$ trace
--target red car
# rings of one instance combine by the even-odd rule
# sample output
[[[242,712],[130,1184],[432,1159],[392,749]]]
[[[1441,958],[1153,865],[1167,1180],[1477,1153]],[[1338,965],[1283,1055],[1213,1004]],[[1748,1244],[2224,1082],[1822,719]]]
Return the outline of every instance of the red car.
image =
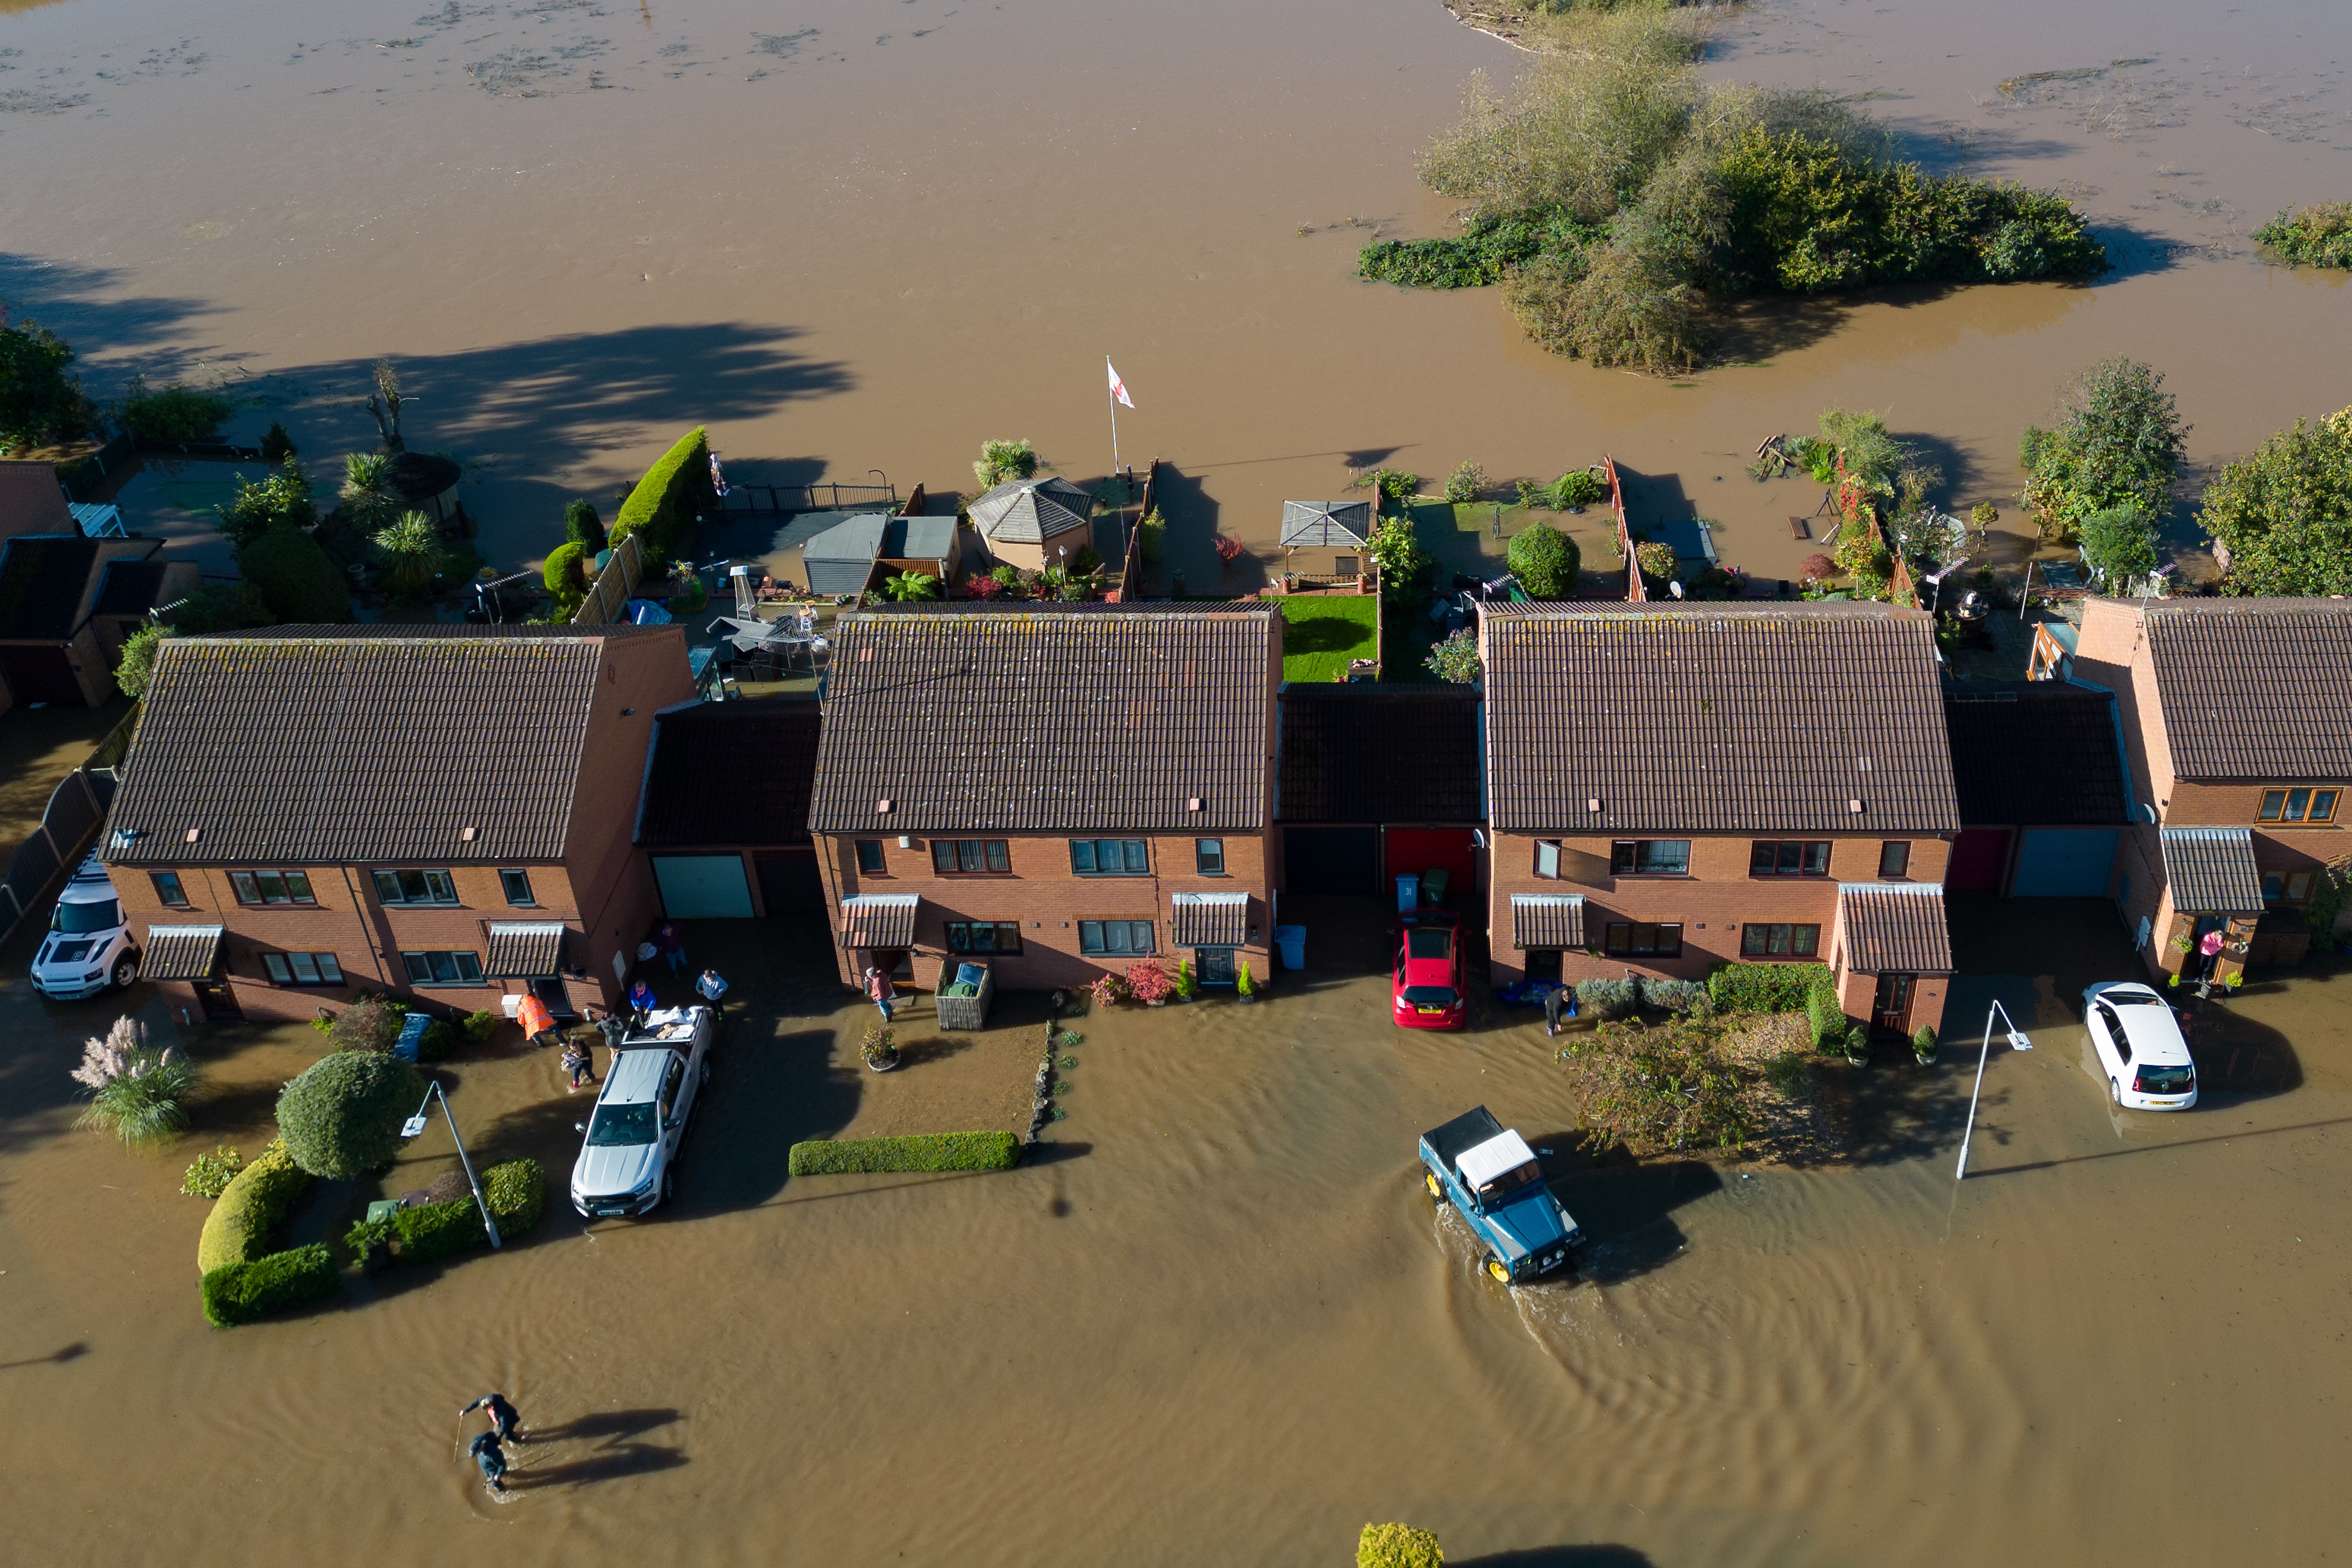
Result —
[[[1456,915],[1443,910],[1424,910],[1401,915],[1396,949],[1392,993],[1392,1017],[1397,1026],[1414,1028],[1459,1029],[1465,1026],[1466,997],[1463,952]]]

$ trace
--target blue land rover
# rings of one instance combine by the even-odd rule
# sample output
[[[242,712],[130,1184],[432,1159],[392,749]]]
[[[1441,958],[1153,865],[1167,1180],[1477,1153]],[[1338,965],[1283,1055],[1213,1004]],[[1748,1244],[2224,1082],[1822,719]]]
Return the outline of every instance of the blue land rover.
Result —
[[[1529,1282],[1570,1264],[1583,1239],[1577,1225],[1546,1185],[1534,1152],[1517,1132],[1505,1129],[1484,1105],[1422,1135],[1419,1147],[1427,1187],[1435,1200],[1454,1205],[1486,1249],[1485,1266],[1490,1276],[1507,1286]]]

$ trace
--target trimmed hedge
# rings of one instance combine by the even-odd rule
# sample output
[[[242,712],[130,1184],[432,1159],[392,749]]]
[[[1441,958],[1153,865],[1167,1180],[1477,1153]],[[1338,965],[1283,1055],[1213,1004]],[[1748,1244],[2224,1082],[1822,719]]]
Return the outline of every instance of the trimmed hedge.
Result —
[[[608,535],[614,547],[630,534],[643,533],[643,548],[661,556],[675,554],[694,521],[697,506],[709,490],[709,450],[706,429],[698,426],[677,442],[650,468],[624,501]]]
[[[380,1268],[391,1262],[422,1263],[438,1261],[488,1244],[478,1206],[470,1193],[461,1198],[398,1210],[385,1219],[357,1221],[343,1238],[346,1248],[367,1266]],[[543,1169],[532,1159],[520,1159],[489,1167],[480,1173],[483,1193],[504,1241],[510,1241],[534,1229],[543,1215],[546,1183]]]
[[[1725,963],[1714,969],[1706,984],[1718,1010],[1785,1012],[1804,1009],[1810,991],[1831,984],[1831,970],[1822,963]]]
[[[209,1275],[227,1266],[256,1261],[266,1255],[270,1234],[306,1194],[313,1178],[296,1164],[281,1139],[272,1142],[233,1177],[207,1216],[200,1236],[198,1259],[199,1274]]]
[[[273,527],[238,550],[238,559],[246,580],[258,591],[273,616],[287,624],[335,624],[351,620],[349,583],[343,572],[310,534],[290,527]]]
[[[863,1173],[890,1173],[1004,1170],[1013,1167],[1020,1158],[1020,1141],[1009,1131],[974,1131],[843,1141],[818,1140],[794,1143],[789,1152],[788,1167],[791,1175]]]
[[[1357,1553],[1358,1568],[1442,1568],[1444,1554],[1435,1534],[1401,1522],[1365,1525],[1360,1538]]]
[[[250,1322],[293,1305],[331,1295],[338,1288],[337,1269],[328,1247],[313,1244],[247,1261],[232,1262],[207,1271],[201,1281],[204,1315],[215,1327],[225,1328]]]
[[[1636,982],[1626,978],[1594,977],[1577,982],[1574,988],[1580,1012],[1597,1019],[1604,1020],[1622,1017],[1632,1013],[1638,1005],[1639,993]]]
[[[1675,978],[1643,978],[1641,983],[1642,1001],[1646,1006],[1680,1015],[1688,1015],[1708,993],[1701,982]]]
[[[1830,1051],[1841,1050],[1849,1022],[1832,986],[1826,982],[1808,992],[1805,1002],[1811,1034],[1817,1049]]]
[[[547,1178],[537,1161],[526,1158],[494,1165],[482,1173],[485,1197],[504,1239],[532,1231],[543,1216]]]
[[[550,551],[543,563],[542,577],[547,589],[560,601],[576,601],[584,596],[586,584],[583,545],[576,541],[567,541]]]
[[[284,1087],[276,1110],[284,1142],[304,1170],[331,1178],[355,1179],[389,1163],[403,1144],[400,1128],[425,1094],[425,1079],[409,1064],[376,1050],[345,1050],[320,1058]]]

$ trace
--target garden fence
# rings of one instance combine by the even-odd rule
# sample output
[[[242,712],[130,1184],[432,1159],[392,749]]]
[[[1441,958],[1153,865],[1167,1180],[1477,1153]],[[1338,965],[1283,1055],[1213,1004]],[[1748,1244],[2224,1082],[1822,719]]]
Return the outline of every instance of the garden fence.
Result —
[[[14,934],[25,920],[41,911],[47,893],[62,873],[78,863],[100,829],[119,780],[115,768],[86,763],[71,772],[54,790],[40,824],[17,848],[0,884],[0,919],[5,919],[6,930],[0,942]]]
[[[1631,603],[1647,603],[1647,595],[1629,526],[1621,480],[1612,458],[1604,455],[1604,468],[1615,524],[1617,542],[1624,561],[1627,576],[1626,600]]]
[[[600,626],[627,619],[629,601],[635,595],[642,581],[642,557],[638,537],[634,532],[623,538],[572,620],[574,626]]]

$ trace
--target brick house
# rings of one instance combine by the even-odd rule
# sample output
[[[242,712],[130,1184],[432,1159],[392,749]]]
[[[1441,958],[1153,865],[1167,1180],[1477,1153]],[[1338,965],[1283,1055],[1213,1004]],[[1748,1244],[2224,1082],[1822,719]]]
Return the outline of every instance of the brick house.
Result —
[[[774,917],[816,909],[821,898],[807,822],[821,727],[821,710],[814,700],[791,697],[694,704],[658,716],[636,816],[635,841],[649,860],[666,916],[677,919]]]
[[[162,540],[127,537],[92,538],[62,533],[20,535],[0,543],[0,679],[11,705],[36,702],[98,707],[118,695],[112,674],[124,637],[138,627],[150,608],[183,598],[201,585],[200,569],[193,563],[165,561]]]
[[[1942,884],[1958,818],[1930,616],[1917,611],[1863,604],[1645,605],[1583,603],[1487,605],[1481,617],[1489,829],[1488,930],[1494,983],[1626,974],[1701,978],[1721,963],[1818,962],[1831,965],[1846,1013],[1892,1033],[1939,1025],[1952,959]]]
[[[350,1002],[357,990],[387,991],[443,1009],[471,1012],[530,989],[561,1013],[619,997],[630,956],[656,913],[653,878],[630,840],[655,714],[693,696],[681,628],[395,626],[299,626],[163,642],[125,763],[102,853],[142,951],[142,970],[173,1007],[200,1008],[206,1017],[303,1018]]]
[[[914,605],[868,610],[838,623],[810,814],[844,983],[855,984],[869,963],[927,987],[960,960],[990,962],[1001,988],[1081,985],[1145,956],[1192,960],[1204,984],[1229,981],[1241,963],[1267,978],[1279,844],[1271,814],[1281,621],[1270,606],[1030,605],[1016,609]]]
[[[2143,602],[2098,598],[2085,603],[2073,679],[2114,691],[2123,726],[2135,815],[2120,855],[2112,894],[2144,962],[2158,975],[2199,972],[2203,961],[2190,952],[2210,931],[2224,933],[2214,973],[2224,977],[2249,965],[2299,961],[2309,940],[2303,915],[2327,870],[2352,859],[2345,790],[2352,782],[2352,603],[2328,599],[2191,599]]]

